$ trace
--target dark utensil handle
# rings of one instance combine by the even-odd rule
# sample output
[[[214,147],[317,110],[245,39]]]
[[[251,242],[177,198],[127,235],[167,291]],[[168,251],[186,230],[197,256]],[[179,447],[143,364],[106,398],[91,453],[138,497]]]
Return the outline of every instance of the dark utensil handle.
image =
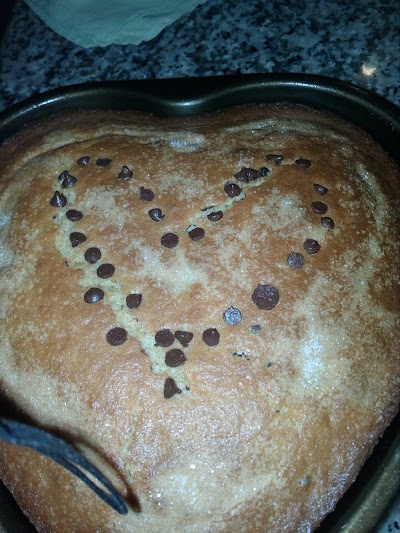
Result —
[[[121,514],[127,514],[128,510],[125,502],[123,498],[110,482],[96,467],[62,439],[33,426],[7,419],[0,419],[0,439],[12,444],[31,448],[50,458],[68,470],[79,478],[89,487],[106,503],[116,511]],[[87,473],[98,482],[97,483],[88,477]]]

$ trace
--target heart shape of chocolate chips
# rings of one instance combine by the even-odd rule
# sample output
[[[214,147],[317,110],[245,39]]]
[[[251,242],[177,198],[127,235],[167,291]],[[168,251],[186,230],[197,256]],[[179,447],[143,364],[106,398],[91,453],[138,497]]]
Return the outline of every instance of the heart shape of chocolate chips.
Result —
[[[259,240],[272,213],[268,197],[279,183],[274,177],[277,172],[283,173],[287,165],[295,170],[304,180],[313,162],[306,157],[289,158],[283,153],[270,153],[266,150],[251,166],[232,165],[221,178],[207,177],[213,192],[204,203],[200,193],[191,200],[191,212],[183,222],[178,212],[186,209],[184,192],[177,198],[172,191],[166,195],[167,186],[147,177],[154,174],[154,169],[134,168],[131,161],[117,161],[114,156],[102,157],[89,151],[77,158],[74,168],[61,171],[50,200],[50,207],[63,209],[71,229],[69,237],[71,247],[81,249],[82,270],[90,270],[94,285],[87,288],[82,299],[94,309],[107,305],[112,308],[116,318],[105,337],[104,341],[116,349],[138,334],[148,336],[145,352],[154,360],[164,358],[166,378],[164,390],[165,397],[169,398],[187,389],[183,370],[199,347],[204,351],[223,350],[226,337],[234,330],[258,334],[262,329],[258,323],[265,312],[271,314],[285,296],[285,287],[282,295],[277,273],[271,277],[268,273],[271,265],[267,254],[256,270],[245,264],[244,271],[251,271],[251,288],[241,288],[240,275],[234,275],[237,261],[234,254],[229,252],[232,271],[230,278],[218,277],[226,267],[224,260],[224,246],[241,248],[241,221],[260,228],[253,233],[253,239]],[[86,215],[94,216],[93,209],[81,202],[82,195],[90,193],[89,179],[84,177],[85,173],[96,176],[91,178],[114,188],[125,208],[116,215],[125,220],[128,212],[133,214],[134,224],[129,232],[133,239],[139,238],[141,245],[131,247],[135,252],[135,260],[127,262],[132,270],[132,282],[128,285],[118,264],[123,255],[123,250],[114,237],[114,251],[97,232],[108,221],[97,214],[98,221],[85,227]],[[297,251],[288,247],[282,267],[293,271],[303,270],[307,259],[320,251],[322,245],[306,231],[297,243]],[[322,196],[329,197],[327,186],[310,180],[307,194],[311,216],[327,214],[329,204],[317,199]],[[205,308],[202,293],[212,291],[223,296],[223,303],[218,297],[211,310]],[[326,230],[335,228],[332,218],[324,216],[319,223],[313,218],[315,226]],[[231,352],[246,361],[252,359],[248,352],[239,348]],[[176,312],[190,317],[190,327],[176,321]],[[167,302],[159,300],[158,289],[169,295]],[[169,367],[176,369],[174,377],[168,376]],[[147,281],[138,283],[136,271]],[[151,271],[147,265],[146,260],[154,261]],[[139,325],[146,322],[145,334]],[[159,301],[159,309],[154,308],[154,302]],[[230,228],[237,227],[237,236]],[[175,383],[176,376],[180,376],[179,383]],[[74,191],[75,196],[63,191]],[[129,290],[121,292],[122,285]],[[181,299],[181,294],[191,295]]]

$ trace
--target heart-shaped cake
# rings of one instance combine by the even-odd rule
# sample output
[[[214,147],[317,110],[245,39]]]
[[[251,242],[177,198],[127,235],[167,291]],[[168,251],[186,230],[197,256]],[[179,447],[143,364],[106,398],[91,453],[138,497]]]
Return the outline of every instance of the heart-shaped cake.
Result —
[[[162,118],[139,112],[76,111],[40,122],[6,142],[0,150],[0,233],[1,391],[29,421],[68,440],[106,474],[127,501],[130,512],[120,517],[70,473],[32,450],[0,444],[0,476],[37,529],[44,532],[247,532],[309,532],[318,526],[350,485],[399,407],[399,171],[371,137],[336,117],[298,106],[250,105],[187,118]]]

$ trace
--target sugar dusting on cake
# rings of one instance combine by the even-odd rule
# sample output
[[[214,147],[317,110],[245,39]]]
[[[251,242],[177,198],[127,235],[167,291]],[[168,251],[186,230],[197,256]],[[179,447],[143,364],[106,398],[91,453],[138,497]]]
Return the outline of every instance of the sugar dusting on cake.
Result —
[[[195,285],[199,284],[206,288],[208,284],[207,273],[202,271],[198,264],[195,265],[190,263],[182,249],[178,249],[174,257],[169,259],[163,256],[162,252],[154,249],[148,246],[142,246],[139,251],[138,258],[139,259],[136,271],[136,276],[148,278],[154,281],[156,285],[174,295],[178,295],[184,292],[189,292]]]

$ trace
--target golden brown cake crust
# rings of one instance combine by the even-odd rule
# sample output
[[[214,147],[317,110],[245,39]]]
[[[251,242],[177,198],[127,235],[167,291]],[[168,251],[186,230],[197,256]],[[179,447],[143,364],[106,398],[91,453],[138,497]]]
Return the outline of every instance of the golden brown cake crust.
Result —
[[[120,517],[62,468],[28,450],[0,444],[0,475],[34,525],[42,532],[249,532],[312,531],[332,509],[354,478],[398,408],[400,335],[399,316],[399,170],[366,134],[334,117],[300,107],[248,106],[185,119],[163,119],[137,112],[82,112],[50,118],[20,134],[0,148],[0,283],[1,389],[31,421],[69,439],[105,472],[130,503],[129,515]]]

